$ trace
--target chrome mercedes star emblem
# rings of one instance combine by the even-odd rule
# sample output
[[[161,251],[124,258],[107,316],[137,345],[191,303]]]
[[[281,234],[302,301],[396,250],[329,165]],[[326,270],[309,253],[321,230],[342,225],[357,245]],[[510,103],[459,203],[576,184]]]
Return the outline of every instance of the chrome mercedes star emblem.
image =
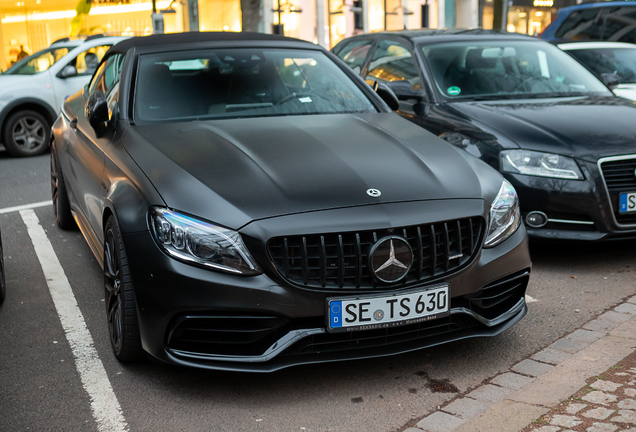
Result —
[[[391,238],[390,243],[390,252],[389,259],[382,265],[377,269],[376,268],[376,272],[379,272],[390,266],[397,266],[397,267],[406,269],[408,267],[407,266],[395,258],[395,251],[393,243],[393,241]]]
[[[407,241],[403,238],[398,236],[388,236],[377,241],[371,248],[369,252],[369,267],[375,278],[386,283],[394,283],[399,281],[406,277],[413,262],[413,252],[411,247]]]
[[[366,191],[366,192],[370,197],[374,197],[375,198],[381,196],[381,191],[377,189],[371,188]]]

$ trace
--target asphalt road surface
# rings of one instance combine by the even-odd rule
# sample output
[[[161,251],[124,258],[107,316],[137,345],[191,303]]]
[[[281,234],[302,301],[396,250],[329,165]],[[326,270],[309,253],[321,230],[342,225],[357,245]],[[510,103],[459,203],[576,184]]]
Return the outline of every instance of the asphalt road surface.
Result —
[[[467,340],[407,354],[379,359],[294,367],[270,374],[252,374],[203,371],[145,362],[133,365],[119,364],[112,355],[107,332],[101,270],[79,231],[64,232],[55,226],[51,205],[43,202],[50,199],[48,155],[25,159],[14,159],[0,151],[0,221],[5,251],[7,298],[0,311],[0,431],[55,430],[210,431],[398,431],[409,421],[421,417],[455,395],[450,390],[465,391],[553,342],[611,306],[636,293],[636,246],[635,241],[584,246],[531,246],[534,267],[528,292],[530,299],[528,315],[514,327],[495,338]],[[71,322],[58,312],[51,289],[59,282],[70,289],[79,309],[70,309]],[[71,346],[65,334],[83,333],[88,342]],[[54,253],[42,262],[42,248],[50,244]],[[58,263],[64,271],[51,277],[52,262]],[[42,236],[34,240],[34,227],[27,231],[27,223],[35,224]],[[40,205],[25,211],[11,208],[35,203]]]

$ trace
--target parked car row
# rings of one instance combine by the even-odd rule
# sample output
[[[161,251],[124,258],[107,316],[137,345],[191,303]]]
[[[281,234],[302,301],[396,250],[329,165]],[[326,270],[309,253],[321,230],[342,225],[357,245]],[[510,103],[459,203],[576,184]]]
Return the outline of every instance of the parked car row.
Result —
[[[103,270],[107,322],[113,353],[121,362],[135,361],[148,355],[163,362],[212,369],[268,372],[294,365],[389,355],[471,337],[498,335],[526,315],[525,293],[531,269],[527,234],[536,239],[591,241],[636,238],[636,163],[634,102],[615,96],[593,73],[555,45],[531,37],[480,30],[434,30],[362,35],[344,40],[330,52],[314,44],[273,35],[214,33],[159,35],[120,41],[107,51],[87,85],[64,100],[51,137],[51,190],[56,223],[65,230],[78,226]],[[612,86],[607,72],[594,72]]]

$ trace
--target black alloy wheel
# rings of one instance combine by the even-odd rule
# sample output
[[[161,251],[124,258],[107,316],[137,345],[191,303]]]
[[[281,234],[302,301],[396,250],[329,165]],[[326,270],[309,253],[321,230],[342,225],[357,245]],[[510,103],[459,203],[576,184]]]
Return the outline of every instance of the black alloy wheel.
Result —
[[[113,352],[118,360],[124,362],[133,362],[145,358],[141,345],[134,292],[123,242],[117,221],[114,217],[110,216],[107,221],[105,228],[104,255],[104,272],[105,300],[109,333]]]
[[[76,226],[71,212],[69,200],[64,179],[59,162],[59,158],[57,153],[57,149],[54,143],[52,143],[50,158],[51,193],[53,205],[54,216],[58,227],[66,230],[74,228]]]
[[[3,133],[3,143],[7,151],[14,156],[35,156],[43,153],[49,148],[50,130],[50,124],[42,115],[34,111],[25,110],[16,112],[7,119]]]
[[[4,301],[6,294],[5,271],[4,266],[3,255],[2,240],[0,235],[0,304]]]

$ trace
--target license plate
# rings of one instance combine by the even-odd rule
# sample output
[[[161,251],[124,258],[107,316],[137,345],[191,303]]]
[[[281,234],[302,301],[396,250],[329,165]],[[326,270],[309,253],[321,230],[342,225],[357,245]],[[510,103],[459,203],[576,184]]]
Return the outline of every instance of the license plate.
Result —
[[[636,191],[631,193],[621,193],[619,197],[619,213],[623,213],[632,212],[636,211]]]
[[[449,284],[443,283],[421,289],[387,295],[385,294],[351,297],[327,298],[328,313],[328,331],[333,332],[378,329],[398,326],[432,320],[446,316],[450,314]]]

